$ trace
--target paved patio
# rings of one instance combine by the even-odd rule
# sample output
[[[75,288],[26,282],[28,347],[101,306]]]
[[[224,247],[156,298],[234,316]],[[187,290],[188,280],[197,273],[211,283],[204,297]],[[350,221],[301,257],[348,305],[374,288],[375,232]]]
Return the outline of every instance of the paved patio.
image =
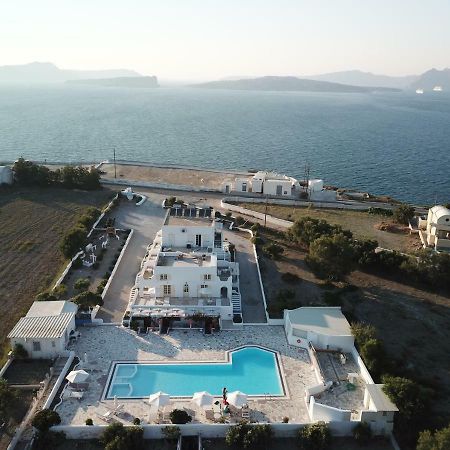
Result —
[[[131,360],[180,361],[225,360],[225,351],[247,344],[257,344],[279,352],[289,396],[283,398],[249,399],[249,405],[252,412],[252,419],[256,421],[280,422],[286,415],[292,422],[309,422],[304,398],[304,388],[317,382],[306,351],[288,345],[282,327],[268,326],[246,326],[243,330],[222,332],[207,337],[197,330],[174,330],[168,337],[155,334],[138,336],[130,330],[112,325],[101,326],[81,329],[81,337],[73,349],[81,359],[86,351],[88,362],[81,365],[90,373],[89,386],[82,399],[66,399],[56,408],[62,419],[62,424],[81,425],[89,417],[97,424],[104,424],[97,414],[102,414],[113,407],[113,400],[102,400],[102,395],[108,376],[112,361]],[[122,413],[114,419],[130,424],[135,416],[145,422],[149,421],[150,406],[143,400],[119,400],[123,406]],[[175,408],[185,408],[195,413],[194,421],[207,422],[204,412],[194,408],[189,400],[175,400],[166,408],[167,412]]]

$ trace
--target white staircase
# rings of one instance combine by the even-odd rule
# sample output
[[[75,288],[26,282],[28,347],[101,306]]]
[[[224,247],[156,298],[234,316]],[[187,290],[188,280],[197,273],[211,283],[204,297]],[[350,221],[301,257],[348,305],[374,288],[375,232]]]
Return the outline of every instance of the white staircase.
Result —
[[[233,314],[241,314],[242,311],[241,306],[241,294],[233,291],[231,299],[231,301],[233,308]]]

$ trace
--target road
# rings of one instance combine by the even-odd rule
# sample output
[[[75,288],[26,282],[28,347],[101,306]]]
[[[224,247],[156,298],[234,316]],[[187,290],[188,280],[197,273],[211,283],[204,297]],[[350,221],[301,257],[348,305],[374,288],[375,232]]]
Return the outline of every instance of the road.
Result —
[[[115,210],[114,215],[116,219],[116,227],[121,228],[133,228],[134,232],[132,237],[114,276],[104,300],[104,304],[96,317],[103,319],[104,323],[112,323],[121,322],[125,310],[128,303],[130,290],[134,284],[136,275],[140,268],[140,264],[145,254],[147,245],[152,242],[157,232],[161,229],[166,212],[160,205],[165,197],[164,195],[151,193],[147,201],[140,206],[136,206],[133,202],[128,203],[122,202],[119,208]]]

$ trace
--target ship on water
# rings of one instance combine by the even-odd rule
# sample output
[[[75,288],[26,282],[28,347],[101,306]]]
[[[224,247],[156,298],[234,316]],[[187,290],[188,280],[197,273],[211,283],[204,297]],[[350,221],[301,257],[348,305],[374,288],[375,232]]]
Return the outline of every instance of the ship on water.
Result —
[[[414,92],[416,92],[416,94],[423,94],[424,92],[424,90],[422,89],[418,89]]]
[[[442,92],[443,90],[442,86],[434,86],[433,89],[434,92]]]

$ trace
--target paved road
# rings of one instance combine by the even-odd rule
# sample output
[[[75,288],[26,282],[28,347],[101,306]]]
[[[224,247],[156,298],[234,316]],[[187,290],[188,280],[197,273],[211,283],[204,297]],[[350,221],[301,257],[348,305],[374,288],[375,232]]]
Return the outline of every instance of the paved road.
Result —
[[[128,303],[130,290],[134,284],[135,278],[140,266],[141,261],[145,254],[147,245],[152,242],[157,232],[161,229],[166,211],[160,206],[165,196],[160,194],[150,194],[148,200],[140,206],[135,206],[133,202],[127,203],[123,202],[114,215],[116,218],[116,226],[119,228],[130,228],[134,229],[134,233],[116,272],[106,296],[104,300],[104,305],[100,310],[97,317],[108,323],[113,322],[121,322],[123,314]]]
[[[250,240],[243,235],[228,231],[224,231],[224,236],[228,241],[236,245],[236,260],[239,264],[240,278],[240,287],[242,307],[243,319],[245,323],[265,323],[266,319],[265,310],[258,277],[257,268],[252,245]]]

